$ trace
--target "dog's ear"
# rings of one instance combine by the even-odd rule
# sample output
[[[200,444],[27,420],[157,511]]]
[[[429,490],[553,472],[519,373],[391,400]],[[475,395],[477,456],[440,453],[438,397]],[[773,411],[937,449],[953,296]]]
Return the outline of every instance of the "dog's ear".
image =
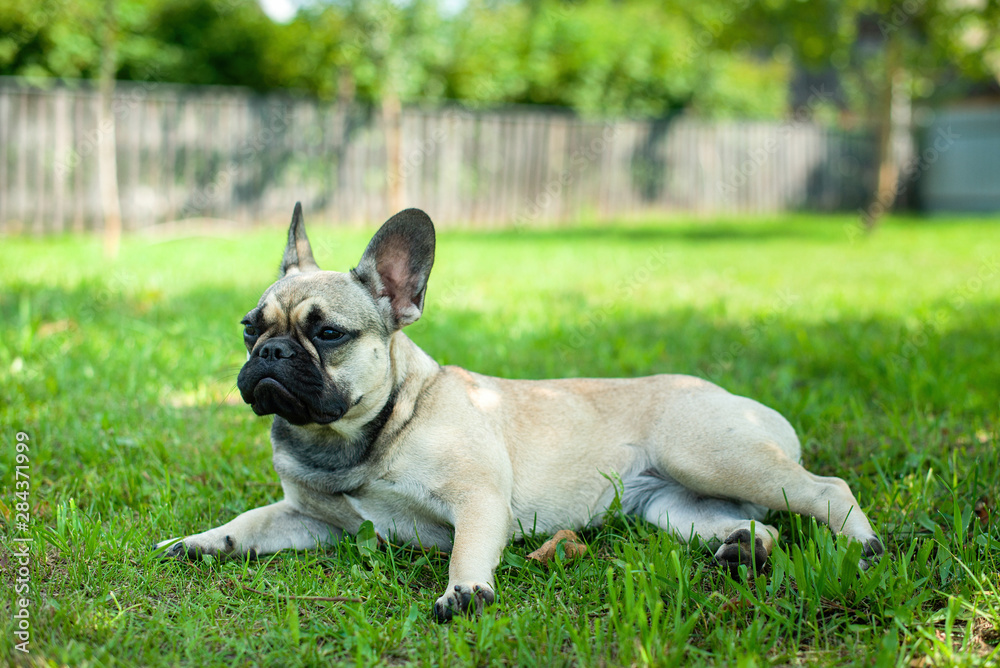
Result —
[[[428,215],[419,209],[407,209],[390,218],[378,231],[368,245],[358,265],[353,272],[371,292],[376,301],[386,298],[392,326],[398,329],[417,321],[422,313],[428,278],[434,261],[435,235],[433,224]]]
[[[280,269],[280,277],[302,273],[319,271],[319,267],[314,260],[310,243],[307,236],[303,219],[301,203],[296,201],[291,222],[288,233],[288,239]]]

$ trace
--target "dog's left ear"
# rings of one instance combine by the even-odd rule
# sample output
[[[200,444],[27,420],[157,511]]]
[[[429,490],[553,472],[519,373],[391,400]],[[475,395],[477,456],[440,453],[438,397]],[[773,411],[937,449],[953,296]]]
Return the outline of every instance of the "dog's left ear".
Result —
[[[398,329],[417,321],[422,313],[428,278],[434,261],[435,235],[433,224],[428,215],[419,209],[407,209],[390,218],[379,230],[371,240],[353,273],[370,289],[377,302],[384,297],[388,297],[388,306],[391,323]]]
[[[306,273],[320,270],[314,259],[310,243],[306,233],[303,219],[301,203],[296,201],[291,222],[288,233],[288,241],[283,256],[279,274],[280,277],[301,273]]]

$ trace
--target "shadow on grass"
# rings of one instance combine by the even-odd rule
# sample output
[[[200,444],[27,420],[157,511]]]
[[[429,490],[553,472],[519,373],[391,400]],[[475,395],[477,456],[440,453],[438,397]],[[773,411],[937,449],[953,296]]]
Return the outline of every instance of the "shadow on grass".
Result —
[[[782,316],[747,324],[723,320],[693,309],[671,309],[656,317],[630,317],[619,313],[596,322],[570,305],[552,306],[564,317],[511,333],[498,316],[454,309],[431,312],[407,333],[440,363],[460,365],[484,374],[515,378],[636,376],[657,373],[685,373],[708,378],[735,393],[752,397],[783,412],[806,439],[817,439],[822,467],[868,466],[874,453],[898,460],[921,448],[945,450],[966,443],[972,453],[998,421],[997,380],[1000,376],[1000,303],[969,304],[959,311],[942,302],[927,312],[948,314],[945,325],[932,321],[914,324],[890,318],[805,322]],[[156,416],[180,415],[178,407],[163,406],[164,387],[186,392],[194,398],[180,419],[162,428],[183,441],[184,421],[206,422],[214,411],[243,409],[200,400],[196,392],[206,384],[230,384],[245,356],[236,322],[257,296],[234,289],[199,289],[171,298],[112,295],[95,301],[91,285],[71,289],[49,288],[32,292],[28,311],[17,294],[0,295],[0,320],[8,324],[0,341],[0,398],[10,414],[22,414],[73,433],[74,424],[99,442],[110,428],[120,435],[155,427]],[[100,459],[99,448],[86,456],[93,465]]]
[[[845,239],[844,225],[852,223],[852,218],[845,216],[826,219],[811,219],[807,221],[790,223],[787,219],[781,221],[764,219],[751,221],[742,220],[722,221],[715,219],[701,223],[686,218],[672,223],[645,224],[640,221],[624,225],[611,224],[533,229],[527,231],[509,230],[488,231],[476,230],[447,230],[447,241],[492,239],[512,242],[521,240],[527,243],[554,241],[651,241],[739,242],[744,243],[765,242],[775,240],[808,240],[825,241]]]

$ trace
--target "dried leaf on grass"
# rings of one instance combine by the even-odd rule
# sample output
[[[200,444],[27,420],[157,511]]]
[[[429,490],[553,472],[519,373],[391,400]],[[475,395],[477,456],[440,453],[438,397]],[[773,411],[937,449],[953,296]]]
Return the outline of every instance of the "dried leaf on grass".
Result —
[[[1000,640],[1000,633],[990,620],[980,617],[973,620],[971,636],[967,638],[962,632],[955,632],[950,639],[942,630],[936,630],[935,635],[937,640],[946,646],[950,645],[954,650],[958,651],[965,647],[979,656],[989,656],[996,652],[996,645]],[[923,655],[910,660],[909,668],[930,668],[937,665],[941,665],[937,657]]]
[[[1000,643],[1000,629],[994,626],[992,622],[985,618],[977,618],[974,622],[972,631],[975,638],[984,643],[995,645]]]
[[[568,530],[560,530],[548,540],[538,549],[528,555],[526,558],[536,560],[545,566],[551,558],[555,557],[558,545],[562,542],[565,556],[568,559],[573,559],[581,556],[586,553],[587,546],[581,542],[575,532]]]
[[[988,497],[982,496],[976,503],[974,507],[974,513],[980,521],[981,525],[985,527],[989,524],[990,516],[990,509]]]

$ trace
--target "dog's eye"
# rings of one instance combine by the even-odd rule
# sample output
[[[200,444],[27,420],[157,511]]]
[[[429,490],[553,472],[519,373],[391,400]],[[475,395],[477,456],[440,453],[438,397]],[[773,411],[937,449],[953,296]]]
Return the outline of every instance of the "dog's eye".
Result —
[[[257,331],[255,327],[249,323],[244,326],[244,335],[251,338],[257,335]]]
[[[345,335],[344,333],[336,329],[327,327],[320,330],[317,335],[318,339],[329,342],[342,339]]]

